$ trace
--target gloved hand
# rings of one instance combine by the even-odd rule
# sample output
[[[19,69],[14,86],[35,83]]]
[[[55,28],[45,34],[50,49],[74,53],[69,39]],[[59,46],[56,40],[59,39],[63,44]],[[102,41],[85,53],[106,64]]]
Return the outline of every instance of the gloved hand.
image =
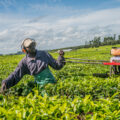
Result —
[[[1,93],[3,93],[4,94],[7,88],[6,89],[6,84],[4,82],[1,87]]]
[[[63,57],[65,53],[64,52],[63,50],[59,50],[59,52],[58,52],[60,56],[62,56]]]

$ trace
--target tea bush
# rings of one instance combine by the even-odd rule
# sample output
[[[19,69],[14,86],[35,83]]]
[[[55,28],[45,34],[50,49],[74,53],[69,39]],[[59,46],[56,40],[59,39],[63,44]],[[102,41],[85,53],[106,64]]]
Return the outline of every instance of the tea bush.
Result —
[[[48,119],[55,120],[109,120],[113,120],[120,119],[120,79],[119,75],[114,75],[111,77],[108,76],[109,68],[111,66],[99,65],[87,64],[67,63],[64,68],[59,71],[54,70],[50,68],[57,81],[57,84],[47,84],[44,89],[45,93],[44,96],[41,96],[40,92],[34,83],[34,80],[33,76],[26,75],[22,79],[18,84],[8,90],[4,95],[0,94],[0,119],[3,120],[48,120]],[[97,48],[78,49],[74,51],[66,52],[65,57],[74,57],[86,59],[105,60],[109,60],[111,56],[110,57],[110,52],[111,46],[106,46]],[[17,65],[24,55],[12,55],[10,56],[6,55],[4,56],[0,56],[0,83],[3,79],[7,78],[10,73],[13,72]],[[57,59],[57,53],[50,53]]]

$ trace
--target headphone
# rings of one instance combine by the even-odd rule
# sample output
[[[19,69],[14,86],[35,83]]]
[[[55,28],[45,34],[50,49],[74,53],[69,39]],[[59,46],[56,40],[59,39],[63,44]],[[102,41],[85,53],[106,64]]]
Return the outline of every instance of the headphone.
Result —
[[[35,47],[36,45],[36,44],[35,40],[30,38],[25,38],[27,39],[23,40],[21,46],[22,52],[27,53],[26,46],[25,48],[24,43],[26,40],[31,40],[34,44],[35,42]]]

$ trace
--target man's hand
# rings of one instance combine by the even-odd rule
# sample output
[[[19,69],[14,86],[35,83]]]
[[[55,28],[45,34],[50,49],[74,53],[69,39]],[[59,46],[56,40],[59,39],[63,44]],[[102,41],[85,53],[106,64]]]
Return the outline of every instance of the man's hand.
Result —
[[[59,53],[59,55],[63,57],[65,53],[63,52],[65,51],[61,50],[57,53]]]
[[[7,88],[6,89],[6,84],[4,82],[1,87],[1,93],[3,93],[4,94]]]

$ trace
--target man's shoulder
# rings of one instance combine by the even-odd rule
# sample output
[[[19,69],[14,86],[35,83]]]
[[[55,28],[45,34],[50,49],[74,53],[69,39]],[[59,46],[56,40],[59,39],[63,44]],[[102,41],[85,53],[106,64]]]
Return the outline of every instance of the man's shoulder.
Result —
[[[41,53],[45,52],[45,50],[37,50],[37,52]]]
[[[41,55],[45,54],[43,55],[47,54],[47,51],[43,50],[37,50],[37,54],[43,54]]]
[[[25,55],[20,62],[23,64],[26,64],[26,61],[27,57]]]

